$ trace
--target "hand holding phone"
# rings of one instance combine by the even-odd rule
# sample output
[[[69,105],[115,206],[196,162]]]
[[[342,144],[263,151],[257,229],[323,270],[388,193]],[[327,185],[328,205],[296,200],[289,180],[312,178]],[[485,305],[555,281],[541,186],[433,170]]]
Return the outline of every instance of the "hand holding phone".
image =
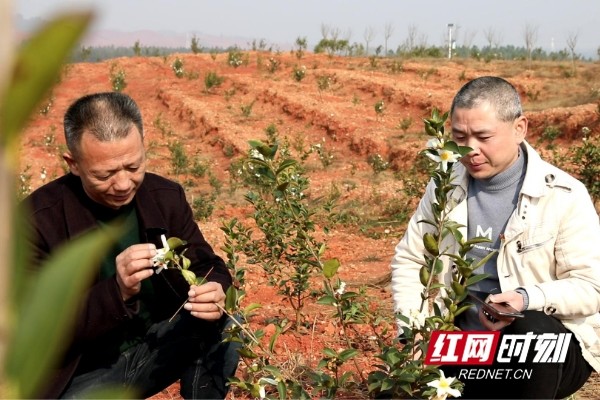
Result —
[[[473,301],[480,306],[479,311],[479,320],[488,330],[499,330],[513,322],[515,318],[522,318],[525,316],[521,312],[515,309],[506,302],[500,303],[493,303],[488,300],[484,301],[473,295],[469,295],[469,299]]]

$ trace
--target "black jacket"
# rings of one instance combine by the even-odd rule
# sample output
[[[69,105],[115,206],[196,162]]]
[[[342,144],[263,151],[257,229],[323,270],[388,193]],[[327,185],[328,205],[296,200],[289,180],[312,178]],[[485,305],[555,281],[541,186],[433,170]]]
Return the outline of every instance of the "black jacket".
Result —
[[[193,218],[192,210],[187,202],[182,186],[152,173],[147,173],[134,199],[142,242],[154,242],[158,249],[162,247],[159,236],[149,237],[148,233],[154,228],[164,229],[166,237],[176,236],[192,244],[185,253],[191,262],[191,268],[198,277],[203,277],[213,268],[207,279],[221,283],[225,292],[231,284],[231,276],[222,259],[214,253],[210,245],[206,242]],[[37,266],[58,246],[88,231],[95,229],[97,225],[96,219],[90,210],[90,200],[85,193],[79,177],[68,174],[34,191],[24,202],[33,227],[32,244]],[[115,277],[103,280],[97,280],[89,290],[74,330],[71,343],[61,367],[54,376],[49,388],[41,397],[56,398],[63,391],[76,369],[83,352],[93,346],[98,339],[117,330],[135,315],[136,305],[123,302]],[[161,297],[159,314],[166,318],[173,314],[186,299],[189,286],[178,270],[166,270],[151,277],[156,295]]]

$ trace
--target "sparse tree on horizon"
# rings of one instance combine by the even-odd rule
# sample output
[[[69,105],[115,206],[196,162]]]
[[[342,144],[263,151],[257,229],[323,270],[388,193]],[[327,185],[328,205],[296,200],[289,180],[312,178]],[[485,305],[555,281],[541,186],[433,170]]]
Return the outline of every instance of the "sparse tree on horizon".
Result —
[[[418,29],[416,25],[412,24],[408,26],[408,31],[407,38],[405,44],[406,50],[407,52],[411,52],[416,46],[416,42],[418,33]]]
[[[195,34],[191,39],[191,50],[193,54],[196,54],[201,53],[201,48],[199,44],[199,40]]]
[[[134,42],[133,51],[135,56],[138,57],[141,55],[141,48],[140,41],[138,40],[136,40],[135,44]]]
[[[388,40],[390,39],[394,32],[394,28],[393,23],[389,22],[385,24],[384,29],[384,39],[385,55],[387,58],[388,52]]]
[[[368,57],[369,53],[369,43],[373,40],[376,33],[373,27],[369,26],[365,29],[363,36],[364,39],[366,44],[366,54]]]
[[[575,76],[576,72],[575,63],[576,54],[575,52],[575,48],[577,44],[578,36],[578,32],[570,32],[567,37],[566,40],[567,45],[569,49],[571,55],[572,65],[572,76]]]
[[[538,26],[534,26],[530,24],[526,24],[525,28],[523,33],[527,51],[528,57],[528,67],[531,68],[532,56],[533,49],[537,41],[538,33]]]
[[[296,58],[301,59],[302,58],[307,48],[307,38],[305,37],[299,37],[301,36],[297,37],[295,43],[297,47],[296,54]]]
[[[330,26],[326,24],[321,24],[320,28],[322,39],[326,40],[329,39],[329,35],[331,30]]]

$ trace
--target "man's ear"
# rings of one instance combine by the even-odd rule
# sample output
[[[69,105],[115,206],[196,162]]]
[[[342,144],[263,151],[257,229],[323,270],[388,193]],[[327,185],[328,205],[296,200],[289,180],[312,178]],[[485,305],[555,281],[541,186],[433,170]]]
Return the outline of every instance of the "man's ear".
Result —
[[[513,124],[513,127],[517,144],[521,144],[525,139],[527,133],[528,127],[528,121],[526,117],[522,115],[515,120]]]
[[[77,163],[74,158],[70,152],[66,152],[64,153],[63,154],[63,158],[69,167],[71,173],[77,176],[79,176],[80,175]]]

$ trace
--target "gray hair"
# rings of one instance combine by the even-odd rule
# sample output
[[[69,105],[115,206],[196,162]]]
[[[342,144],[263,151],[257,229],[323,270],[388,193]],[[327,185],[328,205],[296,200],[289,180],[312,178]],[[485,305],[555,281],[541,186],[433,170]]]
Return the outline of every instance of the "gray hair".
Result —
[[[451,115],[456,108],[472,109],[478,107],[483,103],[487,102],[495,109],[498,120],[506,122],[513,121],[522,115],[522,108],[520,98],[518,93],[514,86],[507,81],[499,77],[489,76],[483,76],[470,81],[461,88],[454,98],[451,108]]]
[[[126,137],[130,132],[132,127],[136,126],[143,139],[143,126],[141,113],[135,101],[127,95],[117,92],[104,92],[84,96],[75,101],[68,109],[64,118],[64,130],[67,147],[74,157],[79,154],[81,137],[84,132],[91,134],[100,141],[109,141]]]

